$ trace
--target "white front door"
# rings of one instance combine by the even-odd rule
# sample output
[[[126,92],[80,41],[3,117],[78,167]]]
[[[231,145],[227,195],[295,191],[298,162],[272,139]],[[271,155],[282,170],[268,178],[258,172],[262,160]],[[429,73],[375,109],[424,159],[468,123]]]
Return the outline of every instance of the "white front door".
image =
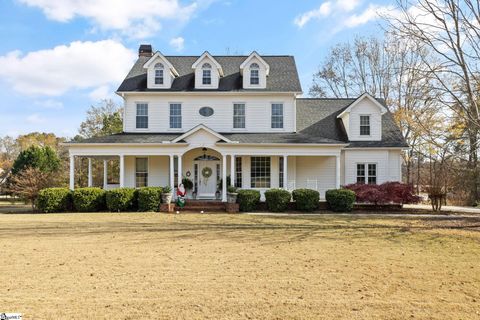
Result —
[[[203,160],[194,162],[198,167],[198,188],[197,197],[207,199],[214,199],[217,188],[217,180],[219,173],[220,161]]]

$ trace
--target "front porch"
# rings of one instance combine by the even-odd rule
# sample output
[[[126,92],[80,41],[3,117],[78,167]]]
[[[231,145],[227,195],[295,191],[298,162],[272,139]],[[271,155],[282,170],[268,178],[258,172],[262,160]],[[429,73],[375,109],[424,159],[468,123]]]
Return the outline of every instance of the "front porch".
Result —
[[[290,191],[299,188],[307,188],[319,191],[321,199],[324,199],[325,190],[340,187],[340,155],[303,155],[285,154],[281,155],[265,152],[261,154],[225,154],[210,148],[203,147],[189,150],[182,154],[161,155],[143,152],[138,152],[134,154],[104,155],[98,154],[92,155],[76,153],[70,155],[70,186],[71,190],[80,185],[75,183],[75,158],[88,158],[86,186],[94,186],[109,189],[121,187],[170,186],[176,191],[177,186],[186,178],[192,180],[193,188],[186,194],[189,199],[226,201],[227,187],[226,181],[232,186],[243,189],[258,189],[262,195],[262,201],[264,191],[273,188],[283,188]],[[110,183],[108,177],[112,175],[112,170],[118,170],[118,183]],[[103,170],[92,170],[93,164],[102,166]],[[115,166],[109,165],[112,161],[119,164]],[[103,174],[103,179],[98,178],[98,174]]]

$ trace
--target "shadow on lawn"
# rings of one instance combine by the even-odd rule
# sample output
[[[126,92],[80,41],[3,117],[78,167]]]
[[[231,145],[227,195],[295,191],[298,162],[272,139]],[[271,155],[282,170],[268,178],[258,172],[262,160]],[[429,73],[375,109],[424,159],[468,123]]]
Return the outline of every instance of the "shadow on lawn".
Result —
[[[480,218],[464,217],[449,218],[445,217],[406,217],[397,218],[381,217],[331,216],[327,217],[317,216],[303,217],[287,216],[278,217],[272,216],[267,217],[235,215],[224,216],[218,215],[212,215],[198,216],[197,221],[194,216],[170,216],[165,219],[158,219],[153,222],[137,221],[115,221],[57,222],[53,221],[43,222],[31,222],[10,226],[0,223],[0,238],[8,237],[47,236],[52,237],[105,235],[118,233],[129,234],[128,238],[120,241],[131,241],[140,239],[147,234],[149,239],[153,235],[161,239],[189,239],[196,238],[204,240],[217,239],[243,240],[248,239],[258,241],[265,244],[303,241],[314,238],[337,240],[343,236],[350,240],[372,237],[393,241],[398,241],[399,237],[435,230],[462,230],[480,232]]]

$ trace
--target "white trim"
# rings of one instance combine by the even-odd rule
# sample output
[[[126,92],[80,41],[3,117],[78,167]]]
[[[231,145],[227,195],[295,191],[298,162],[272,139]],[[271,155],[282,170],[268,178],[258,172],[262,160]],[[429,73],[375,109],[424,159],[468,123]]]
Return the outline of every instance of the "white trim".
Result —
[[[243,76],[243,71],[246,66],[251,59],[256,58],[263,64],[266,69],[266,76],[270,75],[269,74],[270,68],[268,64],[256,51],[253,51],[244,61],[240,66],[240,72]]]
[[[154,94],[155,95],[163,94],[176,95],[189,95],[187,96],[198,95],[212,94],[219,95],[233,95],[238,96],[239,92],[245,95],[265,95],[263,96],[280,95],[294,96],[304,93],[294,91],[290,92],[282,91],[255,91],[256,89],[249,90],[231,91],[222,91],[206,89],[205,90],[199,89],[195,89],[195,91],[176,91],[159,89],[157,90],[153,89],[152,91],[115,91],[116,94],[121,96],[130,94],[135,95],[141,94],[142,95]]]
[[[201,61],[206,57],[210,59],[214,64],[218,71],[220,75],[220,76],[224,76],[224,75],[222,67],[213,57],[208,51],[206,51],[193,63],[192,68],[192,69],[196,69]]]
[[[235,143],[213,130],[202,124],[199,124],[193,128],[173,140],[172,139],[172,143],[176,143],[191,135],[196,132],[203,129],[204,130],[218,138],[227,142],[228,143]]]
[[[158,58],[160,58],[164,61],[168,68],[172,73],[173,75],[178,77],[179,75],[179,74],[172,64],[171,64],[165,56],[160,53],[160,51],[157,51],[142,67],[146,69],[149,68],[152,63]]]
[[[353,102],[342,112],[336,117],[338,118],[342,118],[346,113],[350,113],[353,108],[362,100],[365,98],[367,98],[375,104],[381,111],[381,115],[386,114],[387,110],[381,103],[377,101],[374,97],[367,93],[365,93],[360,96]]]

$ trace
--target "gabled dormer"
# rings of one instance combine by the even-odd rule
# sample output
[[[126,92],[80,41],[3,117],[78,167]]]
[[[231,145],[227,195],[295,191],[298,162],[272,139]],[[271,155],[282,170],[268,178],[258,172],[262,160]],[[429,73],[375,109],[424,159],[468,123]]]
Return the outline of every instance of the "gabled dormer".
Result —
[[[144,65],[143,68],[147,69],[147,89],[170,89],[173,82],[175,78],[179,75],[173,66],[161,53],[157,51]]]
[[[220,77],[223,77],[224,74],[221,65],[206,51],[193,63],[192,68],[194,70],[195,78],[195,89],[218,89]]]
[[[253,51],[247,58],[240,66],[240,72],[243,77],[243,89],[265,89],[266,87],[267,76],[269,75],[270,67],[265,61],[257,52]]]
[[[350,141],[378,141],[382,140],[382,117],[388,110],[379,101],[369,94],[365,93],[352,102],[348,107],[336,117],[342,120],[342,121]]]

